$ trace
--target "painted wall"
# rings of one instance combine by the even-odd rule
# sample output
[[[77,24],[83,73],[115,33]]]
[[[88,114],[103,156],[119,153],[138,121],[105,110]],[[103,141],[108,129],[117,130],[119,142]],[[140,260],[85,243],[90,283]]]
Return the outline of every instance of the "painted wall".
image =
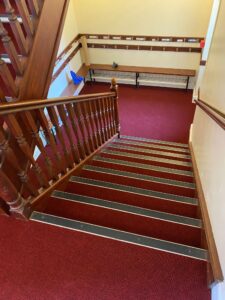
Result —
[[[205,36],[208,24],[212,4],[212,0],[166,0],[162,1],[154,0],[143,0],[139,1],[135,0],[124,1],[118,0],[111,1],[107,0],[74,0],[76,5],[77,14],[77,18],[79,26],[79,30],[83,33],[125,34],[140,35],[164,35],[201,36]]]
[[[192,136],[192,140],[205,195],[214,235],[224,275],[225,275],[225,236],[224,232],[225,224],[225,141],[225,131],[223,130],[203,112],[197,109],[194,120]],[[215,31],[203,81],[200,87],[201,91],[201,98],[216,107],[225,112],[225,86],[224,82],[225,74],[225,37],[224,33],[225,23],[225,1],[222,0]],[[225,282],[215,287],[212,294],[214,300],[219,300],[225,299]]]
[[[49,90],[48,98],[59,97],[62,93],[68,84],[71,80],[70,74],[70,70],[78,71],[82,64],[80,53],[77,53],[77,54],[70,62],[67,66],[52,84]],[[60,54],[79,32],[78,27],[75,10],[75,5],[73,0],[71,0],[69,6],[65,22],[64,29],[62,34],[62,38],[60,44],[58,54]],[[54,71],[55,72],[60,66],[60,65],[63,61],[57,65]],[[76,44],[75,44],[73,49],[78,45]]]
[[[126,1],[114,0],[113,2],[104,0],[75,0],[77,18],[80,32],[83,33],[120,34],[143,35],[184,36],[203,37],[206,35],[212,4],[212,0],[166,0],[162,2],[157,0],[146,0],[138,1],[134,0]],[[114,50],[90,49],[91,63],[110,63],[114,60],[120,64],[130,65],[180,68],[197,69],[199,65],[200,58],[200,54],[166,52],[153,52]]]

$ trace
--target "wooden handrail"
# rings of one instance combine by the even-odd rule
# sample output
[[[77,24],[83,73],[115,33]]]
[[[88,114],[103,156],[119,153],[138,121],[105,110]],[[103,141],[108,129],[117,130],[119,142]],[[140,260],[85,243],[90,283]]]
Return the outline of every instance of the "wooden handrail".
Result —
[[[76,102],[76,103],[94,100],[100,99],[104,97],[113,97],[115,96],[115,92],[110,92],[106,93],[99,93],[86,95],[82,95],[74,97],[73,96],[64,98],[61,97],[43,100],[37,100],[21,101],[10,103],[2,103],[0,106],[0,115],[4,115],[12,113],[28,111],[30,110],[37,109],[65,104],[70,104]]]
[[[195,100],[196,105],[198,106],[212,119],[223,129],[225,130],[225,113],[224,113],[213,106],[202,100],[198,99],[199,100]]]

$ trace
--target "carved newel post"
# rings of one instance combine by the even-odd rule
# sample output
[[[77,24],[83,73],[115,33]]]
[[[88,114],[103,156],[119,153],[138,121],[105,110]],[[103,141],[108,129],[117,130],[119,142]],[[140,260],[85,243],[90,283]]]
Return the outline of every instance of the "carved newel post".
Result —
[[[113,92],[115,92],[115,102],[114,106],[115,116],[116,127],[116,131],[118,135],[118,138],[120,138],[120,124],[119,115],[118,98],[118,86],[115,78],[113,78],[111,82],[111,85],[110,90]]]

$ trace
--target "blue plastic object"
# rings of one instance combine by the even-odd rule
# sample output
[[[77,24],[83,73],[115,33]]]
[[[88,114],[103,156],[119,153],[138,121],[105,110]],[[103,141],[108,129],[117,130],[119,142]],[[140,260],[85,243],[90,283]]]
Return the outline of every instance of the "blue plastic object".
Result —
[[[74,71],[70,71],[71,76],[74,84],[76,85],[80,83],[80,82],[84,80],[85,79],[81,76],[78,76]]]

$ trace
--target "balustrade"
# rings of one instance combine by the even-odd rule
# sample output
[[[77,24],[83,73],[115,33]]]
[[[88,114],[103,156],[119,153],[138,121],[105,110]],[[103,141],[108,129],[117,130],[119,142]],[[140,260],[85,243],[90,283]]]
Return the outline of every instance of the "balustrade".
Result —
[[[50,191],[52,187],[60,183],[67,176],[78,168],[98,150],[101,146],[112,138],[119,129],[119,120],[115,119],[118,115],[117,111],[118,107],[117,85],[113,80],[110,93],[87,95],[75,97],[50,99],[46,100],[21,101],[12,103],[4,103],[0,104],[0,118],[5,121],[0,126],[0,146],[1,156],[5,158],[3,163],[3,167],[0,168],[0,184],[3,190],[0,196],[10,207],[11,211],[23,214],[31,206],[43,195]],[[14,183],[14,179],[4,172],[7,168],[11,168],[15,169],[17,178],[21,184],[19,189]],[[12,139],[17,143],[17,152],[15,145],[11,148],[11,140],[6,138],[6,129]],[[34,149],[39,149],[40,154],[35,160],[34,156]],[[28,160],[29,163],[28,168],[21,163]],[[40,132],[44,132],[45,138],[41,137]],[[23,120],[22,123],[18,120]]]

